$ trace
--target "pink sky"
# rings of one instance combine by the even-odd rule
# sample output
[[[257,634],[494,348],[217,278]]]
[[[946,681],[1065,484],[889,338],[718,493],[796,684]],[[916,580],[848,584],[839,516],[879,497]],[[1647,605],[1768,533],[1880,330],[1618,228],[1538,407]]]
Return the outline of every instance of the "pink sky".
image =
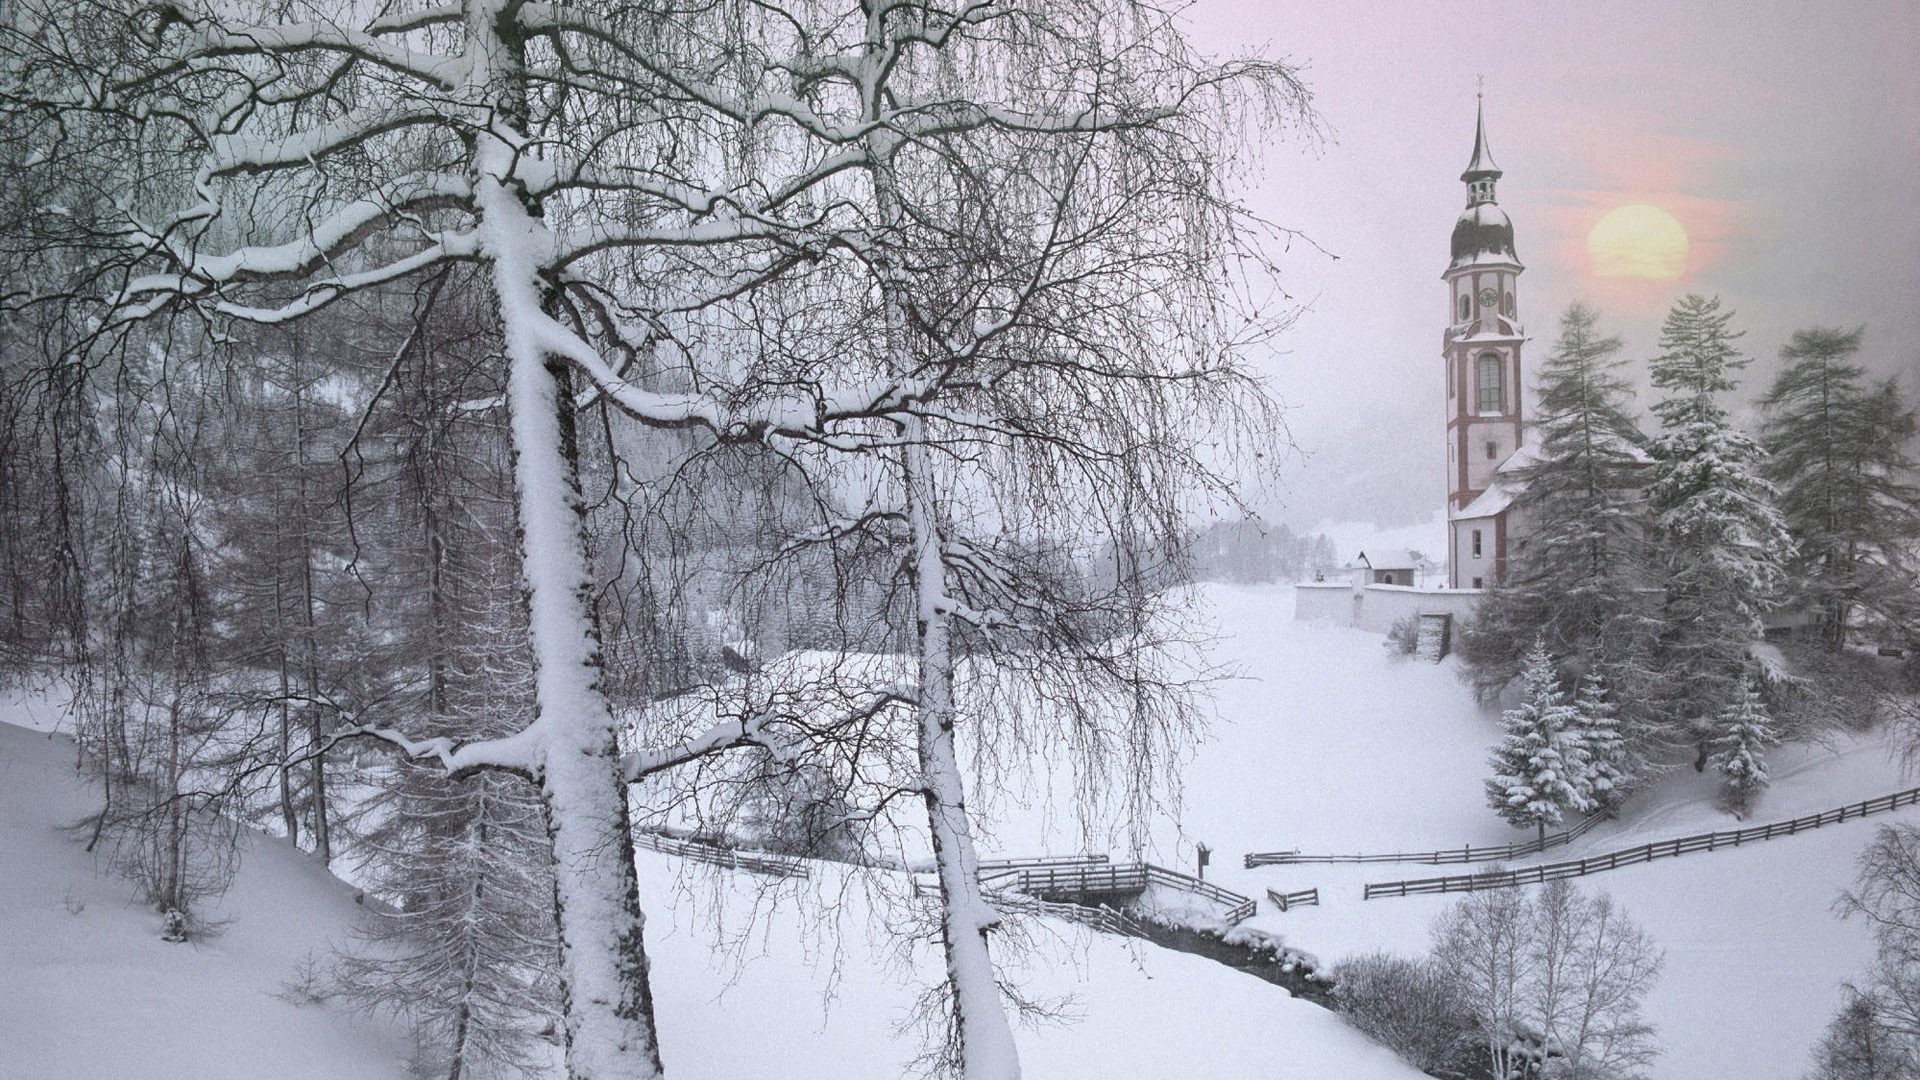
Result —
[[[1504,174],[1498,200],[1515,222],[1531,370],[1550,348],[1559,312],[1576,297],[1596,304],[1635,362],[1652,353],[1665,307],[1684,290],[1721,294],[1738,312],[1754,362],[1740,397],[1757,397],[1771,377],[1778,348],[1794,328],[1817,323],[1868,326],[1865,363],[1902,380],[1910,401],[1920,401],[1920,5],[1907,0],[1867,3],[1394,3],[1286,5],[1240,0],[1197,0],[1185,17],[1201,48],[1220,55],[1253,50],[1301,63],[1331,137],[1318,145],[1279,135],[1261,148],[1262,172],[1247,182],[1247,199],[1273,221],[1301,229],[1338,260],[1295,246],[1282,285],[1309,310],[1266,363],[1309,460],[1292,466],[1276,517],[1304,526],[1329,517],[1404,522],[1436,514],[1442,498],[1439,335],[1447,315],[1441,282],[1450,231],[1466,197],[1457,177],[1471,153],[1475,76],[1485,75],[1489,141]],[[1687,277],[1675,283],[1601,281],[1589,275],[1585,234],[1605,211],[1634,202],[1657,205],[1681,221],[1692,241]]]

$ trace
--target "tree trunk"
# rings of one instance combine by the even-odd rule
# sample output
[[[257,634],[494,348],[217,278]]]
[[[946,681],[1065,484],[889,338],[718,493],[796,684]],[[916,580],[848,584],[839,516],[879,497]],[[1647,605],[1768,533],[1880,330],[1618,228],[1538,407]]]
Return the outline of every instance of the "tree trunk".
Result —
[[[943,558],[930,481],[922,420],[909,420],[902,456],[916,589],[919,690],[917,709],[918,755],[942,904],[942,938],[952,999],[961,1075],[968,1080],[1016,1080],[1021,1075],[1018,1057],[991,960],[988,936],[999,923],[999,914],[987,903],[978,882],[978,861],[965,808],[963,779],[956,754],[952,655]]]
[[[644,919],[638,903],[626,782],[620,766],[614,717],[602,688],[602,661],[592,608],[583,505],[579,492],[570,381],[566,368],[547,362],[535,334],[508,315],[506,327],[511,368],[508,393],[525,583],[528,597],[541,761],[540,780],[552,850],[568,1075],[575,1080],[644,1080],[662,1075],[642,934]],[[504,310],[511,313],[535,288],[496,261],[496,283]]]
[[[289,842],[297,848],[299,840],[299,820],[293,796],[291,755],[291,683],[284,625],[282,588],[279,571],[277,566],[274,571],[273,598],[275,616],[276,638],[279,644],[278,669],[281,699],[279,711],[278,750],[280,765],[278,772],[278,791],[282,820]]]
[[[303,370],[300,363],[301,349],[297,336],[292,343],[292,371],[295,438],[296,515],[300,521],[301,589],[302,593],[305,676],[310,700],[305,708],[308,718],[310,745],[309,760],[314,852],[326,866],[331,864],[331,844],[324,754],[319,751],[325,744],[325,714],[318,704],[320,696],[317,630],[315,609],[313,555],[310,509],[307,489]]]

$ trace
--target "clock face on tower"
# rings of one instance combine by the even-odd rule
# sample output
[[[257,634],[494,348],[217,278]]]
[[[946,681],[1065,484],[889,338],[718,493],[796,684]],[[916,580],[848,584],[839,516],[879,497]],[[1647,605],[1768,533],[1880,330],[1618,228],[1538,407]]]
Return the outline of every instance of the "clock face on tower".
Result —
[[[1490,308],[1496,303],[1498,295],[1494,289],[1489,287],[1481,289],[1478,295],[1479,301],[1482,306]]]

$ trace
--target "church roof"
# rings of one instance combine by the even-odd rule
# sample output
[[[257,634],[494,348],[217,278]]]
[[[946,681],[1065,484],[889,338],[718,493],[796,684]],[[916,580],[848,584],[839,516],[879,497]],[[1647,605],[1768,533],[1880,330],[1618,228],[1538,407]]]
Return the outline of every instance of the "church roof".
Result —
[[[1460,216],[1453,231],[1451,245],[1452,269],[1491,261],[1519,263],[1515,251],[1513,226],[1507,215],[1493,202],[1482,202],[1468,207]]]
[[[1497,179],[1504,175],[1492,158],[1485,133],[1483,100],[1476,105],[1476,133],[1471,161],[1461,176],[1463,182],[1470,182],[1480,179]]]
[[[1532,444],[1523,444],[1497,467],[1489,486],[1466,506],[1454,511],[1449,515],[1452,520],[1490,518],[1508,509],[1523,488],[1518,472],[1538,461],[1537,448]]]

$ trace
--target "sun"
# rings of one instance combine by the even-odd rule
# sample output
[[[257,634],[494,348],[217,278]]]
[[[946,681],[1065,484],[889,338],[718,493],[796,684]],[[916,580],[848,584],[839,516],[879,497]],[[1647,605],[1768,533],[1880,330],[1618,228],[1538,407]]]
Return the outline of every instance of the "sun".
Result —
[[[1665,281],[1678,279],[1686,270],[1689,242],[1685,229],[1673,216],[1657,207],[1646,204],[1629,204],[1610,211],[1592,227],[1587,240],[1592,270],[1596,277]]]

